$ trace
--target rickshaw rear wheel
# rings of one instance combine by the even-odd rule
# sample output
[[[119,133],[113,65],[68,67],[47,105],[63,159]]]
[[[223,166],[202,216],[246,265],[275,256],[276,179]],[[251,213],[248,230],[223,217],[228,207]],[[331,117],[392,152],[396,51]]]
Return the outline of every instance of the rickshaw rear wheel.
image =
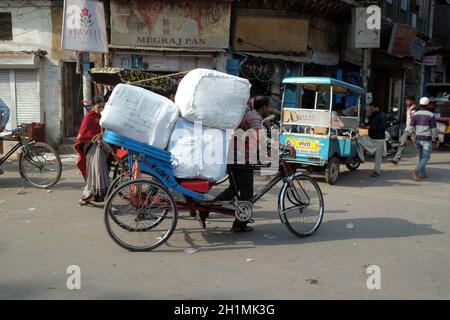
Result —
[[[137,179],[123,183],[114,190],[108,198],[105,207],[105,225],[109,235],[120,246],[131,251],[150,251],[164,244],[170,237],[173,233],[176,227],[178,218],[178,212],[175,200],[168,189],[160,184],[148,179]]]
[[[302,238],[311,236],[317,231],[321,224],[324,212],[324,202],[321,190],[317,182],[312,177],[303,174],[299,172],[288,178],[281,189],[279,195],[278,204],[278,208],[281,220],[292,233],[297,236]]]
[[[332,157],[328,162],[325,168],[325,178],[327,183],[331,185],[335,184],[339,176],[340,163],[338,158],[336,157]]]

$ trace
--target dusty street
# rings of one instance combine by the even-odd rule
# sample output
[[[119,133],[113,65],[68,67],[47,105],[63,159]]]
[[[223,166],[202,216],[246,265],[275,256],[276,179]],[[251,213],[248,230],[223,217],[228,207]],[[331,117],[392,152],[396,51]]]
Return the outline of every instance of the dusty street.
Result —
[[[232,234],[228,232],[232,220],[213,215],[206,231],[202,231],[196,221],[191,220],[186,212],[182,212],[177,230],[168,243],[150,253],[130,253],[117,246],[107,235],[103,222],[103,209],[94,207],[79,207],[77,203],[83,185],[73,158],[65,158],[63,175],[60,183],[49,192],[29,187],[19,176],[17,163],[9,163],[3,166],[5,173],[0,179],[0,299],[7,299],[298,299],[450,299],[450,151],[435,152],[432,156],[428,181],[418,183],[411,180],[410,173],[416,160],[414,152],[410,149],[408,156],[396,168],[385,161],[382,176],[374,179],[369,177],[372,167],[371,159],[356,172],[350,172],[342,166],[342,174],[336,186],[329,186],[319,179],[325,200],[326,210],[323,223],[316,235],[307,239],[296,239],[279,220],[276,210],[277,188],[259,203],[256,212],[255,232],[245,234]],[[81,290],[66,289],[67,269],[69,265],[78,265],[81,270]],[[381,290],[368,290],[366,283],[368,276],[366,270],[372,264],[381,268]],[[196,253],[186,253],[185,248],[199,248]],[[261,176],[257,178],[259,186],[265,181]],[[346,228],[350,222],[354,228]]]

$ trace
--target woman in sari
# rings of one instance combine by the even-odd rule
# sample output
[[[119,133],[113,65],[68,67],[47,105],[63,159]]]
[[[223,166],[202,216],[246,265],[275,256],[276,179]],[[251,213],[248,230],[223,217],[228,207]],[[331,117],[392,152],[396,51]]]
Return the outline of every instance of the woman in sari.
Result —
[[[93,102],[94,106],[85,116],[81,124],[78,136],[76,141],[75,148],[79,155],[77,165],[82,174],[86,184],[79,203],[81,205],[86,205],[92,202],[103,202],[109,186],[108,166],[107,165],[108,153],[102,147],[100,141],[102,130],[99,123],[102,111],[104,107],[105,103],[104,99],[99,96],[95,96]]]

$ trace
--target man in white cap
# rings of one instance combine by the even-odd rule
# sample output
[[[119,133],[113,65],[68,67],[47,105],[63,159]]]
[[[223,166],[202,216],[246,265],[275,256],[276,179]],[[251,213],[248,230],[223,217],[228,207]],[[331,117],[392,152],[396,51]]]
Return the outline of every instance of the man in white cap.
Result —
[[[414,171],[413,169],[412,176],[413,180],[418,181],[427,178],[426,169],[426,165],[431,157],[433,140],[438,142],[438,137],[436,123],[433,113],[426,109],[430,101],[426,96],[420,99],[420,108],[413,114],[410,131],[416,134],[416,145],[419,156],[419,162]]]

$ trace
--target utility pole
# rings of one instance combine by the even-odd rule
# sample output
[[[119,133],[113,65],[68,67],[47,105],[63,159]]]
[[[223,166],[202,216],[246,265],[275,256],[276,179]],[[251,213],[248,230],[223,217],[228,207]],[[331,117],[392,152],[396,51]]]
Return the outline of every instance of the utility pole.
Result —
[[[362,59],[363,57],[361,73],[363,88],[365,92],[363,97],[362,106],[362,111],[360,122],[361,120],[364,122],[366,114],[367,104],[367,95],[369,88],[370,65],[371,51],[371,49],[367,48],[363,48],[362,51]],[[364,0],[364,7],[368,8],[369,2],[368,4],[368,0]]]
[[[86,101],[91,101],[92,99],[91,84],[91,78],[89,73],[90,67],[90,56],[89,52],[82,52],[80,55],[82,67],[82,71],[83,91],[83,100]],[[85,108],[83,108],[84,112],[85,115],[87,112]]]

